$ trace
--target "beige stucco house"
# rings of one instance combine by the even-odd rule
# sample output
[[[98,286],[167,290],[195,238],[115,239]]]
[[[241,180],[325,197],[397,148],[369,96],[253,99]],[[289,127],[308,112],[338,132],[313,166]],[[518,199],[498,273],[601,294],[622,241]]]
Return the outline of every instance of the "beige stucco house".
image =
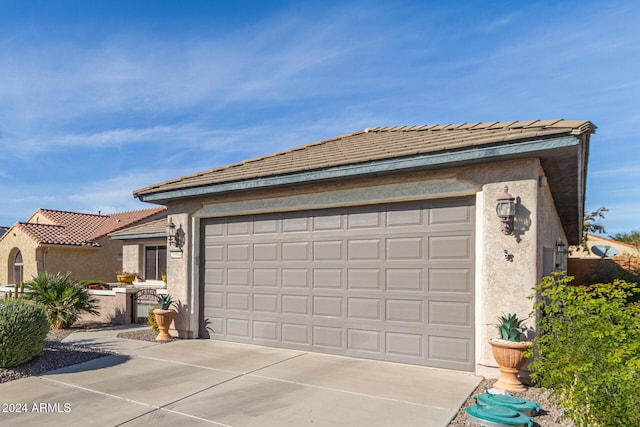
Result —
[[[487,340],[497,334],[493,325],[498,314],[513,312],[524,318],[532,312],[531,287],[567,255],[557,251],[557,243],[578,244],[581,237],[589,140],[596,127],[588,121],[551,120],[424,126],[372,128],[152,185],[133,192],[139,200],[167,206],[168,220],[178,232],[168,245],[168,291],[181,302],[174,329],[183,337],[201,337],[478,372],[495,365]],[[512,232],[505,233],[496,211],[497,199],[504,196],[506,187],[515,200],[516,208]]]
[[[105,215],[99,214],[90,214],[44,209],[40,209],[34,213],[24,222],[17,223],[11,227],[0,238],[0,284],[13,284],[28,280],[42,272],[61,273],[71,272],[72,278],[76,280],[93,280],[109,282],[115,282],[116,271],[122,269],[122,241],[108,239],[108,234],[146,219],[150,219],[162,214],[165,208],[157,207],[149,209]]]

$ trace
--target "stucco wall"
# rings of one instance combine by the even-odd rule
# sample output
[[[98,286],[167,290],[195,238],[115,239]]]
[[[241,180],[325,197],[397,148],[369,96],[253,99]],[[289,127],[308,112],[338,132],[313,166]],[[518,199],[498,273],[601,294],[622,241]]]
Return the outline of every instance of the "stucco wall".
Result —
[[[495,320],[500,314],[512,312],[526,318],[532,310],[532,301],[527,298],[542,273],[543,246],[554,244],[558,232],[559,219],[547,188],[539,185],[544,174],[538,159],[524,159],[468,167],[302,186],[222,195],[214,198],[193,199],[169,204],[167,213],[174,223],[184,229],[186,239],[181,258],[168,256],[168,290],[183,304],[181,312],[176,318],[176,328],[182,336],[197,336],[199,320],[197,316],[199,277],[200,218],[217,216],[267,212],[271,210],[298,210],[354,204],[379,203],[405,200],[475,195],[477,201],[476,260],[476,361],[478,365],[496,366],[487,339],[496,336]],[[514,235],[506,235],[501,232],[500,221],[495,212],[496,200],[503,191],[505,184],[516,198],[517,210]],[[511,261],[505,261],[504,250],[513,257]]]
[[[117,269],[121,269],[121,262],[117,257],[122,251],[122,242],[109,239],[105,237],[98,240],[101,247],[79,247],[48,245],[39,247],[32,239],[19,229],[15,229],[5,235],[0,242],[0,260],[2,260],[2,268],[0,268],[0,284],[7,284],[12,282],[12,266],[17,248],[21,251],[23,257],[24,271],[24,280],[27,281],[41,272],[46,271],[53,273],[62,273],[71,272],[74,280],[99,280],[107,282],[114,282]]]
[[[32,239],[19,229],[13,229],[5,234],[0,242],[0,262],[2,262],[0,270],[0,284],[10,284],[13,280],[13,264],[16,253],[18,249],[22,254],[24,267],[23,274],[25,281],[38,274],[37,266],[36,249],[37,245]]]

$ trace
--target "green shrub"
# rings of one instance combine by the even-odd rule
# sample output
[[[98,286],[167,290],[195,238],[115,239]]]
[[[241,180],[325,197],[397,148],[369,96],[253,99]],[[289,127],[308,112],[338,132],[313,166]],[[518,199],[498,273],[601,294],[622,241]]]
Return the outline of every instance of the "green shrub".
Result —
[[[539,385],[549,388],[566,408],[566,412],[578,426],[623,426],[640,425],[640,408],[635,401],[640,394],[640,303],[635,302],[640,291],[638,284],[617,280],[612,283],[583,286],[575,286],[570,283],[574,279],[557,273],[543,279],[536,289],[538,300],[535,305],[538,315],[538,337],[534,340],[536,357],[530,365],[532,379]]]
[[[148,311],[147,323],[150,325],[155,332],[159,332],[159,328],[156,321],[155,317],[154,310],[159,308],[161,307],[157,305],[155,306],[150,308]]]
[[[99,314],[96,299],[90,296],[86,287],[81,283],[74,281],[70,278],[70,273],[54,275],[44,271],[30,281],[25,283],[25,287],[29,292],[25,293],[25,297],[31,300],[42,303],[46,308],[47,316],[51,325],[59,329],[70,328],[82,312],[86,312],[92,314]]]
[[[42,354],[46,337],[49,330],[45,309],[42,305],[31,303],[23,299],[0,300],[0,367],[7,368],[20,365]]]

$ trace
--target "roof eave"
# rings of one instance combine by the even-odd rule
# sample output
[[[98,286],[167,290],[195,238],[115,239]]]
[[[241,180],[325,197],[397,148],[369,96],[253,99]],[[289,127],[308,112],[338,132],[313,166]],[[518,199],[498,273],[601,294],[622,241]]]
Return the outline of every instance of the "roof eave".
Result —
[[[180,199],[213,196],[240,191],[252,191],[284,186],[290,186],[342,179],[352,179],[366,176],[388,174],[424,170],[431,170],[465,166],[474,164],[533,157],[541,158],[564,157],[557,155],[570,149],[573,157],[565,160],[573,163],[571,168],[576,168],[578,175],[573,183],[559,182],[550,182],[550,187],[555,200],[561,199],[568,207],[557,207],[569,243],[579,241],[581,237],[581,227],[586,187],[586,168],[589,134],[564,134],[559,136],[520,141],[514,141],[498,145],[465,148],[461,150],[422,154],[414,156],[339,166],[296,173],[213,184],[205,186],[181,188],[135,195],[142,201],[163,204]],[[556,163],[548,162],[555,167]],[[573,211],[577,207],[579,212]]]
[[[365,175],[400,172],[419,169],[430,169],[452,167],[501,159],[520,158],[555,149],[578,145],[579,140],[577,136],[565,135],[561,137],[540,139],[523,142],[478,148],[477,147],[450,152],[428,153],[415,156],[339,166],[296,173],[220,183],[203,186],[174,189],[134,195],[141,201],[162,204],[171,200],[222,194],[230,192],[254,190],[286,185],[295,185],[330,180],[361,177]]]

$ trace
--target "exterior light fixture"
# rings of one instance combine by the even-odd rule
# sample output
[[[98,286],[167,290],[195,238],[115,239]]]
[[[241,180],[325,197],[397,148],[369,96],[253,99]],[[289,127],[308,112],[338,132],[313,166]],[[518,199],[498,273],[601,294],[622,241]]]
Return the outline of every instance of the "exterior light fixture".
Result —
[[[565,254],[569,253],[569,251],[566,244],[559,238],[558,239],[556,243],[556,252],[559,254]]]
[[[177,230],[175,225],[172,221],[171,218],[166,226],[166,235],[170,244],[172,244],[176,247],[180,247],[179,244],[177,234]]]
[[[515,199],[508,191],[508,187],[505,185],[503,194],[497,198],[496,212],[501,222],[501,229],[504,234],[509,235],[513,233],[514,217],[515,217],[516,209]]]

